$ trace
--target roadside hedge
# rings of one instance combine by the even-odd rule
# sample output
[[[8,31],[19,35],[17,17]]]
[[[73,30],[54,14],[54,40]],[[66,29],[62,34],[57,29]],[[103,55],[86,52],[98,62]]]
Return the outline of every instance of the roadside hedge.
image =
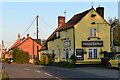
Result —
[[[13,61],[20,64],[27,63],[29,63],[29,53],[22,50],[18,48],[14,48],[16,49],[13,49]]]

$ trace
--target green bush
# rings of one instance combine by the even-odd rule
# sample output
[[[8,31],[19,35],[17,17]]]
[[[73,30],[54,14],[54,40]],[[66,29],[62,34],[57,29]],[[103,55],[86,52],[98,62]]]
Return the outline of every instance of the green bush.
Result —
[[[49,65],[52,61],[51,56],[49,55],[45,55],[45,65]]]
[[[40,60],[40,64],[45,65],[49,65],[50,63],[51,65],[52,59],[51,55],[47,54],[43,54],[45,55],[42,55]]]
[[[25,63],[29,63],[29,53],[21,50],[17,48],[13,50],[13,58],[14,62],[22,64]]]
[[[13,61],[15,61],[17,52],[19,51],[19,48],[14,48],[12,53],[13,57]]]
[[[73,55],[69,58],[73,61],[71,62],[75,64],[76,62],[76,58],[75,54],[71,54]]]
[[[40,64],[43,65],[45,64],[45,56],[43,54],[40,59]]]
[[[36,60],[35,63],[35,65],[40,65],[40,60]]]

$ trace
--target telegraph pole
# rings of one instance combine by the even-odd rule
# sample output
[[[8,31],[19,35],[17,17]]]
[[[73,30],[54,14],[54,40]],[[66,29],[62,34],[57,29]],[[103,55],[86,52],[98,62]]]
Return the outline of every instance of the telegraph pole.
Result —
[[[37,35],[36,36],[38,41],[38,18],[39,16],[37,14],[36,19],[36,33]]]
[[[37,14],[36,19],[36,33],[37,35],[36,36],[38,41],[38,18],[39,16]],[[37,46],[37,62],[39,58],[38,51],[38,44]]]

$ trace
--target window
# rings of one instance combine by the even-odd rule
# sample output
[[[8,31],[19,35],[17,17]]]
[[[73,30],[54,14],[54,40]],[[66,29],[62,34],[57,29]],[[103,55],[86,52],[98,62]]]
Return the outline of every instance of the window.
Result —
[[[88,50],[88,58],[97,58],[98,56],[98,49],[96,48],[91,48],[89,49]]]
[[[66,31],[64,31],[63,34],[63,39],[67,38],[66,37]]]
[[[90,28],[90,37],[97,37],[97,29],[95,28]]]
[[[66,55],[65,50],[64,48],[62,51],[62,59],[65,59]]]
[[[59,55],[58,54],[58,49],[56,50],[55,51],[55,57],[57,60]]]
[[[56,32],[56,37],[60,37],[60,33],[58,32]]]

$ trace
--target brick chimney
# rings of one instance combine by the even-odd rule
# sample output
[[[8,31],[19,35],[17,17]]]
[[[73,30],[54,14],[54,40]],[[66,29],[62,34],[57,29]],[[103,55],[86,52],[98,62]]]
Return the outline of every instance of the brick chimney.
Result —
[[[63,16],[58,16],[58,27],[62,27],[60,26],[65,23],[65,17]]]
[[[104,18],[104,7],[97,7],[96,10],[99,15],[103,18]]]
[[[20,32],[18,35],[18,39],[20,39]]]
[[[27,36],[28,39],[30,37],[28,33]]]

